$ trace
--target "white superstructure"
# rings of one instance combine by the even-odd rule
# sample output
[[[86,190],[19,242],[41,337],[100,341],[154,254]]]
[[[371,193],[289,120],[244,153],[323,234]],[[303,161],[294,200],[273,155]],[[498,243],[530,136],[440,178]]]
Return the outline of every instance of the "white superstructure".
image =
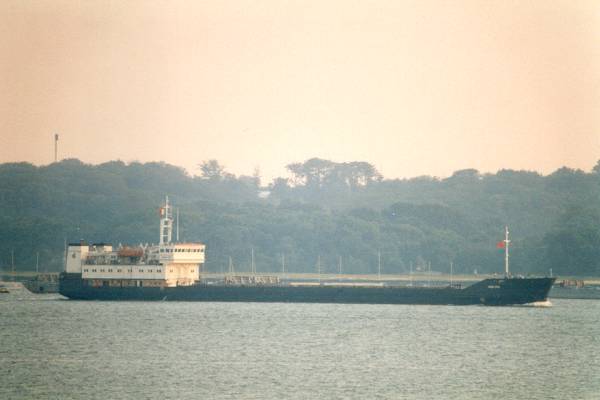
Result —
[[[205,244],[193,242],[177,243],[172,243],[172,231],[173,227],[172,212],[167,198],[164,206],[160,210],[160,240],[158,245],[141,245],[133,247],[121,246],[115,250],[110,244],[101,243],[90,245],[84,242],[69,244],[67,252],[66,272],[81,274],[84,281],[91,286],[146,286],[166,287],[191,285],[199,280],[201,269],[205,259]]]

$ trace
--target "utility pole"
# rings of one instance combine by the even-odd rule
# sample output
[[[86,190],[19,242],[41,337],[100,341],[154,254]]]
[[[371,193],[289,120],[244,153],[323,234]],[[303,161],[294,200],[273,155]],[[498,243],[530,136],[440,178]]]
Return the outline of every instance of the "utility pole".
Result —
[[[453,282],[453,263],[451,260],[450,265],[450,285],[452,288]]]
[[[57,151],[59,136],[60,135],[56,134],[54,136],[54,162],[56,163],[58,159],[57,158]]]
[[[251,270],[252,274],[255,274],[256,272],[255,268],[254,255],[254,250],[252,246],[251,251]]]
[[[39,273],[39,252],[37,252],[36,255],[36,273]]]

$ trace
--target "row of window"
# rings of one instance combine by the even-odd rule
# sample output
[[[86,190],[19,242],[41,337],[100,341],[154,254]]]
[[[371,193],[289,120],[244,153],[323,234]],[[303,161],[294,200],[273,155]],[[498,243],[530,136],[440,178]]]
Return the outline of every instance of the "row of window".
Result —
[[[113,272],[113,269],[108,269],[107,271],[104,269],[100,269],[99,273],[100,272]],[[144,271],[142,268],[135,272],[138,272],[143,273]],[[146,271],[149,273],[151,273],[155,271],[151,269],[150,269]],[[160,269],[158,269],[154,272],[160,273],[163,271]],[[91,272],[98,272],[98,270],[96,269],[91,269]],[[122,272],[122,269],[117,269],[117,271],[115,271],[119,273]],[[89,269],[84,269],[84,272],[90,272]],[[132,269],[128,269],[127,272],[131,273],[132,271]],[[171,272],[173,272],[172,269]]]
[[[162,253],[169,253],[178,252],[176,253],[185,252],[192,252],[190,253],[204,252],[204,250],[203,248],[191,249],[177,249],[169,248],[161,248],[159,251]]]

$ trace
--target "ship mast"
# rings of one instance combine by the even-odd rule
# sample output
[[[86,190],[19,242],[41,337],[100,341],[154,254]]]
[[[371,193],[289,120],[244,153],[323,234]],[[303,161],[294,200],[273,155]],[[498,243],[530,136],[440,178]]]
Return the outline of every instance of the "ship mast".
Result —
[[[318,255],[317,264],[318,276],[318,280],[320,286],[321,283],[321,260],[320,255]]]
[[[172,209],[169,203],[168,196],[166,196],[165,205],[160,208],[160,239],[159,244],[162,245],[166,244],[170,244],[172,240],[172,230],[173,226],[172,213]]]
[[[378,254],[378,280],[381,280],[381,252],[379,249]]]
[[[176,242],[179,242],[179,208],[177,208],[176,213]]]
[[[505,237],[504,242],[505,246],[505,274],[507,278],[510,276],[509,269],[509,242],[510,244],[508,227],[506,225],[505,227]]]

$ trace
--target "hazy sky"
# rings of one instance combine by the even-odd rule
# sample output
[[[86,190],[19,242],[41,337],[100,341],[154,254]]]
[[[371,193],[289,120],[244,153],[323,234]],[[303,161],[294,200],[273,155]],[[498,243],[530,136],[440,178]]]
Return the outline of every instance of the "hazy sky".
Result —
[[[49,1],[3,0],[0,4],[0,162],[19,161],[47,164],[53,160],[53,133],[60,133],[59,156],[97,163],[113,159],[146,161],[163,160],[198,174],[197,163],[216,157],[234,174],[249,174],[258,165],[266,178],[285,174],[285,164],[317,156],[338,161],[369,160],[388,178],[424,175],[449,176],[454,170],[471,167],[490,173],[502,168],[526,169],[549,173],[563,165],[589,170],[600,157],[600,1],[351,1],[132,1]]]

